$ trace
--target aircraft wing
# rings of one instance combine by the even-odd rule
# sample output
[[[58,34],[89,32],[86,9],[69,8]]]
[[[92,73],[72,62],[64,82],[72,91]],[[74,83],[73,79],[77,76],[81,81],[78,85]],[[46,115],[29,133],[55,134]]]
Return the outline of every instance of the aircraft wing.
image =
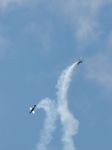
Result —
[[[35,111],[32,111],[32,114],[35,114]]]
[[[29,109],[31,112],[32,108],[32,107],[30,107]]]

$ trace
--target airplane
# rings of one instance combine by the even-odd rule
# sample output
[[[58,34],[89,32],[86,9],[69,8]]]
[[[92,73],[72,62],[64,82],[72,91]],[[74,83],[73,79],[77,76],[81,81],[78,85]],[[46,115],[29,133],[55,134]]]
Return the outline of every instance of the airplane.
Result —
[[[29,108],[30,112],[29,110],[30,115],[31,113],[34,114],[35,114],[36,105],[34,105],[34,106]]]
[[[77,66],[78,65],[84,61],[80,60],[77,62]]]

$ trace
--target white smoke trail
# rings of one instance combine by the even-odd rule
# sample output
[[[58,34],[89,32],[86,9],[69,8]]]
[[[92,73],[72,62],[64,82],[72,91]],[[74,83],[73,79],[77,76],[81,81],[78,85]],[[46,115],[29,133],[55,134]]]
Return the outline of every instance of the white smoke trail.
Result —
[[[46,117],[44,125],[44,129],[41,131],[41,135],[39,144],[37,144],[37,150],[47,150],[47,148],[49,144],[50,143],[52,138],[52,134],[55,129],[55,124],[57,112],[56,111],[56,106],[55,102],[54,102],[48,98],[46,98],[41,101],[40,102],[37,106],[38,109],[42,108],[43,109],[44,109],[46,113]]]
[[[70,85],[71,80],[73,73],[73,72],[77,65],[77,62],[73,64],[69,67],[63,71],[59,79],[56,87],[57,87],[58,106],[57,110],[60,116],[61,121],[63,126],[64,134],[62,140],[64,144],[64,150],[75,150],[75,146],[73,140],[73,136],[77,133],[78,129],[78,120],[75,119],[69,110],[68,107],[67,97],[68,89]]]
[[[73,140],[73,136],[77,133],[78,127],[78,122],[73,116],[69,110],[68,108],[67,95],[71,80],[73,73],[74,70],[77,64],[77,62],[76,62],[69,67],[63,71],[59,79],[56,88],[57,86],[57,103],[53,101],[48,98],[46,98],[40,101],[41,102],[37,105],[37,109],[44,109],[46,113],[46,117],[44,125],[44,128],[41,133],[40,141],[37,146],[37,150],[47,150],[52,138],[52,134],[55,129],[55,124],[57,116],[58,114],[60,118],[63,126],[64,134],[62,140],[64,144],[64,150],[75,150],[75,146]]]

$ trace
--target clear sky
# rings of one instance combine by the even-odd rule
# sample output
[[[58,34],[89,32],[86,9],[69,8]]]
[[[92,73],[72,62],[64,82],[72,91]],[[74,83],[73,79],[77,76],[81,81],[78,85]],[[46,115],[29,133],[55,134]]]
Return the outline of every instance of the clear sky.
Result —
[[[68,93],[68,104],[70,112],[72,113],[79,122],[78,133],[73,138],[77,150],[112,150],[112,70],[112,0],[78,0],[80,1],[72,0],[23,0],[0,0],[0,150],[39,150],[35,147],[39,141],[41,132],[43,128],[46,115],[43,110],[38,110],[35,115],[29,115],[29,108],[31,105],[39,103],[43,98],[48,97],[52,100],[56,101],[57,98],[56,93],[56,85],[60,75],[65,68],[82,57],[83,63],[75,71]],[[55,122],[56,128],[53,134],[53,138],[47,150],[63,150],[63,145],[61,140],[63,132],[61,123],[59,118]]]

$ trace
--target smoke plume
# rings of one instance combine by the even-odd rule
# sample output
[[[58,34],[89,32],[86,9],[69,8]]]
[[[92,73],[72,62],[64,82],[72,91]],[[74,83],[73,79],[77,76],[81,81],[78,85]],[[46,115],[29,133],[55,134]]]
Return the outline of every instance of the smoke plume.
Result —
[[[41,101],[40,102],[37,106],[38,109],[44,109],[44,110],[46,113],[46,118],[44,124],[44,126],[41,132],[41,135],[39,144],[37,146],[37,150],[45,150],[49,149],[47,148],[49,144],[50,143],[52,138],[52,134],[55,129],[56,112],[56,107],[55,109],[56,105],[55,102],[49,99],[50,98],[46,98]]]
[[[76,62],[63,71],[59,78],[59,79],[56,86],[57,90],[57,100],[56,102],[47,98],[43,99],[37,106],[38,109],[44,109],[44,110],[46,113],[46,118],[44,124],[44,128],[41,132],[40,142],[39,142],[37,146],[37,150],[47,150],[50,143],[52,139],[52,135],[55,129],[56,125],[56,120],[59,116],[63,127],[63,134],[62,138],[63,144],[63,150],[76,150],[75,147],[73,139],[73,136],[77,133],[78,129],[78,120],[74,118],[74,117],[70,111],[69,112],[67,97],[68,90],[70,85],[73,73],[77,65],[77,62]]]
[[[60,75],[56,88],[57,86],[57,100],[58,106],[57,110],[60,116],[61,122],[63,126],[63,133],[64,131],[62,139],[64,146],[64,150],[75,150],[75,146],[73,140],[73,136],[77,133],[78,129],[78,122],[73,116],[69,110],[68,108],[67,95],[71,80],[73,73],[77,65],[77,62],[73,64],[62,72],[61,77]]]

